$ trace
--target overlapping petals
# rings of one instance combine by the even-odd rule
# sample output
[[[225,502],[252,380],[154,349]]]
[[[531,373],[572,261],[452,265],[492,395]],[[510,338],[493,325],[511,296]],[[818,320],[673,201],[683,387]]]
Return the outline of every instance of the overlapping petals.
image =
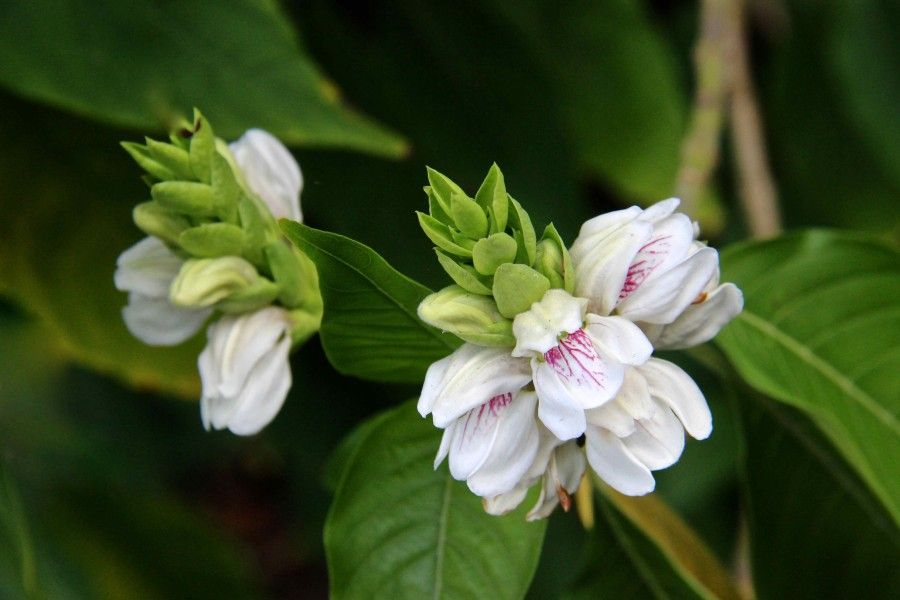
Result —
[[[286,218],[302,222],[302,214],[300,206],[300,195],[303,185],[303,177],[299,166],[289,151],[279,140],[269,133],[260,129],[250,129],[240,138],[228,146],[249,188],[263,200],[275,218]]]

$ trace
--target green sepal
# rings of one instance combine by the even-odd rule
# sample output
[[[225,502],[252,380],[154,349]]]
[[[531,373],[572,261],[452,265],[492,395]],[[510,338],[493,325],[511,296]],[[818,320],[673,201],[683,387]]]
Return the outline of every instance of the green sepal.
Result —
[[[216,211],[221,221],[237,224],[239,215],[239,204],[243,191],[235,176],[232,165],[223,153],[228,152],[227,147],[223,141],[216,139],[217,151],[211,156],[211,184],[215,192],[216,200]]]
[[[480,276],[472,266],[460,264],[439,249],[435,248],[438,260],[445,271],[453,280],[457,284],[466,290],[473,293],[483,295],[490,296],[492,292],[490,285],[483,282]]]
[[[212,187],[203,183],[183,181],[165,181],[154,184],[151,189],[151,195],[161,206],[175,212],[194,217],[216,217],[216,198]]]
[[[515,339],[512,333],[512,321],[500,313],[494,300],[486,296],[471,293],[459,286],[452,285],[428,296],[418,305],[418,316],[425,322],[444,331],[451,333],[468,342],[486,346],[515,346]]]
[[[469,238],[476,240],[485,236],[488,232],[488,218],[485,212],[480,205],[464,194],[454,192],[451,196],[451,213],[457,229]]]
[[[417,214],[420,226],[428,238],[437,246],[450,254],[464,258],[472,258],[472,250],[465,248],[455,242],[452,230],[446,225],[442,223],[432,216],[417,211]]]
[[[239,314],[254,311],[272,304],[279,295],[280,287],[275,283],[263,277],[259,278],[251,284],[228,296],[216,304],[216,308],[224,313]]]
[[[574,272],[570,255],[561,237],[552,222],[545,228],[541,240],[537,245],[534,268],[546,276],[550,280],[552,288],[561,288],[570,293],[574,293]]]
[[[216,140],[212,127],[203,115],[195,107],[193,134],[190,140],[190,166],[196,178],[205,183],[210,183],[212,174],[212,157],[215,152]]]
[[[446,213],[440,204],[431,186],[424,186],[423,190],[425,191],[428,197],[429,207],[429,214],[436,219],[446,225],[451,226],[455,223],[453,219],[448,213]]]
[[[322,312],[321,308],[317,311],[311,311],[304,309],[296,309],[291,311],[290,315],[292,323],[291,335],[292,347],[296,347],[305,342],[321,328]]]
[[[495,273],[492,291],[499,311],[504,317],[513,318],[518,314],[529,310],[532,304],[540,300],[551,287],[549,279],[537,271],[527,265],[511,263],[507,263],[500,266]]]
[[[491,219],[490,233],[503,232],[507,226],[509,200],[506,190],[504,176],[496,163],[493,163],[475,196],[475,201],[487,211]]]
[[[310,260],[282,239],[278,239],[269,243],[265,247],[265,255],[275,281],[279,285],[280,290],[278,298],[280,303],[287,308],[292,309],[300,307],[314,308],[318,304],[321,308],[321,299],[318,288],[318,277],[315,267]]]
[[[176,179],[176,176],[174,172],[153,158],[146,146],[132,142],[121,142],[121,145],[130,156],[134,159],[137,164],[154,178],[161,181]]]
[[[476,271],[484,276],[492,276],[501,264],[514,262],[518,249],[517,240],[505,233],[495,233],[488,237],[478,240],[473,249],[473,264]]]
[[[146,137],[145,141],[148,154],[151,158],[174,174],[170,179],[189,181],[194,181],[197,179],[194,175],[191,166],[188,152],[183,149],[168,143],[159,141]]]
[[[176,213],[164,208],[157,201],[148,201],[135,206],[132,213],[134,221],[138,228],[149,235],[156,237],[171,244],[178,244],[179,237],[183,231],[191,227],[191,223],[185,218]]]
[[[186,251],[195,257],[202,258],[212,258],[233,255],[241,255],[246,241],[243,230],[239,227],[226,223],[209,223],[187,229],[181,233],[178,239],[178,244]]]
[[[237,256],[227,256],[218,258],[189,259],[185,262],[171,285],[169,297],[172,303],[179,306],[194,307],[204,307],[211,306],[245,289],[254,287],[261,278],[252,264]]]
[[[509,223],[519,234],[516,239],[520,242],[520,254],[516,257],[517,262],[531,266],[534,262],[536,250],[536,234],[528,213],[522,207],[517,201],[510,196],[508,196],[509,201],[513,208],[509,215]]]
[[[447,177],[430,167],[426,167],[427,177],[436,199],[445,214],[452,215],[451,204],[451,198],[454,193],[465,195],[464,191],[460,187]]]

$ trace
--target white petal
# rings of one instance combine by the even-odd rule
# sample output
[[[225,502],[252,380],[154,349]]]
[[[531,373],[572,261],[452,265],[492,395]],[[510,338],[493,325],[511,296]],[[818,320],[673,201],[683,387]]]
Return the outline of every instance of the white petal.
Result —
[[[578,296],[588,298],[588,311],[602,315],[607,315],[611,313],[619,299],[620,290],[624,286],[629,268],[638,250],[645,244],[652,234],[653,228],[650,223],[633,221],[605,236],[580,236],[573,245],[570,253],[572,257],[576,282],[575,291]]]
[[[515,397],[509,405],[500,408],[496,428],[497,432],[488,455],[481,465],[467,480],[469,488],[478,496],[491,497],[512,490],[521,480],[532,464],[538,452],[539,436],[535,415],[536,395],[532,392],[524,392]],[[451,466],[455,448],[451,447]],[[474,409],[471,413],[481,409]]]
[[[655,486],[655,481],[649,469],[632,455],[618,436],[602,428],[590,427],[586,430],[586,452],[588,461],[596,473],[609,485],[623,494],[632,496],[643,495],[652,492]]]
[[[568,503],[569,497],[577,491],[585,470],[585,458],[584,453],[573,441],[557,447],[553,454],[543,479],[542,488],[538,499],[535,505],[526,516],[526,520],[531,521],[548,517],[562,500],[566,502],[563,506],[565,510],[569,509]]]
[[[586,411],[586,419],[588,424],[594,426],[602,427],[611,431],[620,437],[626,437],[635,431],[636,425],[636,420],[625,408],[618,400],[618,395],[616,400],[607,403],[599,407]],[[628,385],[623,383],[623,389]]]
[[[683,262],[649,281],[620,302],[617,308],[617,313],[633,321],[646,321],[652,323],[671,323],[695,300],[718,267],[718,254],[714,249],[704,248]]]
[[[166,297],[150,297],[133,291],[129,296],[129,303],[122,310],[123,319],[127,328],[137,338],[150,346],[167,346],[179,344],[195,335],[212,312],[210,308],[198,309],[179,307],[171,304]]]
[[[447,357],[432,364],[427,371],[417,408],[422,416],[432,413],[435,426],[443,428],[470,410],[485,403],[491,398],[505,393],[516,392],[531,380],[531,370],[527,360],[511,356],[508,349],[484,347],[467,342]]]
[[[533,359],[534,383],[539,399],[538,416],[545,426],[557,437],[561,440],[567,440],[576,438],[582,434],[586,426],[584,410],[572,396],[567,388],[563,386],[554,369],[548,363],[539,363],[537,359]]]
[[[237,400],[237,409],[228,421],[228,428],[237,435],[250,435],[255,434],[272,421],[282,407],[292,383],[290,366],[288,358],[291,340],[286,334],[271,352],[260,358],[259,362],[248,376],[246,383]]]
[[[262,199],[276,218],[287,218],[297,221],[302,221],[299,196],[303,185],[302,174],[298,164],[285,146],[276,138],[264,130],[250,129],[241,138],[229,145],[231,151],[249,188]]]
[[[603,317],[588,313],[586,330],[601,356],[613,359],[618,362],[628,365],[636,365],[643,364],[650,356],[653,350],[653,346],[641,330],[633,322],[621,317]]]
[[[625,209],[601,214],[586,221],[580,229],[578,237],[583,241],[594,236],[600,236],[601,238],[616,229],[623,226],[639,217],[643,212],[641,208],[637,206],[632,206]],[[576,239],[576,246],[578,242]]]
[[[452,442],[455,432],[459,420],[452,422],[446,429],[444,429],[440,445],[436,456],[434,460],[433,467],[435,471],[447,456],[449,452],[451,442]]]
[[[582,327],[587,299],[577,298],[560,289],[551,289],[543,296],[542,300],[533,304],[530,310],[516,316],[513,322],[513,332],[517,343],[511,355],[522,357],[543,354],[556,345],[560,334],[575,332]]]
[[[743,297],[741,291],[733,283],[725,283],[709,292],[705,300],[699,303],[689,305],[680,316],[668,325],[641,325],[657,349],[680,349],[699,345],[711,339],[729,322],[740,313],[743,307]]]
[[[630,414],[633,419],[649,419],[656,410],[650,391],[649,386],[640,368],[631,368],[626,370],[623,384],[613,403],[620,405]]]
[[[696,439],[706,439],[712,431],[712,418],[707,404],[699,388],[690,376],[677,366],[662,359],[653,358],[638,368],[648,383],[651,395],[669,406],[682,423],[689,434]]]
[[[513,510],[520,505],[526,496],[530,485],[522,484],[510,491],[496,496],[483,499],[483,506],[486,513],[497,516],[503,515]]]
[[[184,261],[173,252],[158,239],[153,237],[146,237],[122,253],[117,260],[117,266],[114,276],[114,282],[117,288],[122,291],[137,292],[145,296],[156,297],[168,297],[171,283],[178,274]]]
[[[669,216],[677,209],[680,204],[680,199],[676,198],[671,198],[657,202],[643,211],[639,218],[640,220],[649,222],[656,223]]]
[[[692,224],[685,214],[673,214],[656,223],[651,237],[638,250],[628,268],[626,278],[618,297],[619,313],[623,312],[621,307],[629,297],[641,289],[651,285],[654,280],[686,259],[692,246]]]
[[[656,470],[668,467],[677,462],[684,448],[684,430],[680,422],[669,407],[660,403],[652,418],[638,421],[634,433],[623,439],[625,445],[633,455],[651,470]]]
[[[559,341],[558,345],[551,349],[544,355],[545,365],[549,365],[560,384],[567,392],[575,404],[583,409],[594,408],[613,398],[621,386],[624,369],[619,362],[600,355],[591,338],[584,330],[578,330]]]

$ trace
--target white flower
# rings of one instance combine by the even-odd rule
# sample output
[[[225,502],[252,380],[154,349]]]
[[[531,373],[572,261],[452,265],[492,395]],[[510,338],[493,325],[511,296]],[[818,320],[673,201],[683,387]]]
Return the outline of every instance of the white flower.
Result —
[[[652,358],[642,365],[628,369],[620,392],[612,402],[587,412],[586,448],[587,458],[594,471],[610,486],[626,495],[642,495],[653,491],[655,482],[651,471],[666,468],[678,460],[683,450],[685,429],[695,439],[704,439],[710,435],[712,428],[711,414],[702,393],[692,379],[676,365],[660,359]]]
[[[303,185],[303,177],[299,166],[287,148],[275,137],[262,129],[250,129],[240,138],[228,146],[249,188],[262,199],[276,218],[286,218],[302,222],[302,214],[300,206],[300,195]]]
[[[117,289],[129,292],[129,302],[122,312],[126,326],[133,335],[145,343],[153,346],[178,344],[193,336],[202,326],[211,313],[211,309],[205,308],[198,309],[181,307],[172,304],[169,299],[170,286],[185,262],[155,237],[147,237],[122,253],[118,259],[114,279]]]
[[[450,424],[445,430],[435,462],[435,469],[449,454],[449,464],[451,475],[458,480],[465,480],[472,492],[483,497],[495,496],[510,491],[520,482],[535,459],[539,444],[538,424],[535,418],[536,395],[532,392],[507,392],[493,397],[487,402],[472,409]]]
[[[533,381],[539,400],[539,417],[549,430],[561,440],[575,439],[585,432],[586,423],[584,411],[600,406],[614,397],[621,386],[626,365],[640,365],[648,359],[653,347],[638,327],[626,319],[585,314],[587,300],[573,297],[563,290],[551,289],[527,311],[516,316],[513,323],[513,332],[517,343],[511,355],[530,358]]]
[[[647,326],[673,323],[691,304],[712,296],[718,277],[718,253],[695,239],[699,231],[686,215],[674,212],[680,202],[674,198],[657,203],[644,211],[637,206],[595,217],[584,224],[570,251],[576,273],[576,294],[589,299],[588,309],[603,315],[616,314]],[[723,325],[741,309],[733,290],[720,296],[719,302],[705,306],[706,316]],[[709,326],[708,331],[695,337],[708,339],[718,331]]]
[[[269,306],[248,314],[238,316],[226,315],[209,327],[207,345],[200,355],[198,364],[202,382],[201,417],[206,428],[222,429],[227,428],[237,435],[250,435],[258,432],[274,418],[283,404],[291,384],[291,372],[288,358],[291,342],[291,323],[288,311],[279,307]]]

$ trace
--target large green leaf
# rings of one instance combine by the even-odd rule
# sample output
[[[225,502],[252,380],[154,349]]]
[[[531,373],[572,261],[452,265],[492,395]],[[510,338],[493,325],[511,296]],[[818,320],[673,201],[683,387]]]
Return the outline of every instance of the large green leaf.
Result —
[[[759,599],[804,598],[897,598],[900,594],[900,534],[890,516],[846,463],[799,412],[766,399],[754,402],[746,398],[740,403],[744,436],[743,474],[745,485],[744,506],[747,512],[755,593]]]
[[[236,0],[213,5],[199,0],[152,2],[121,2],[114,0],[38,0],[3,4],[0,10],[0,83],[17,93],[117,125],[132,127],[145,131],[169,125],[193,106],[201,106],[220,134],[230,138],[253,126],[267,128],[288,143],[346,147],[392,157],[405,153],[404,140],[343,106],[336,89],[301,51],[291,27],[273,0]]]
[[[859,473],[895,519],[900,521],[900,463],[887,457],[900,456],[900,428],[897,417],[900,406],[900,297],[900,257],[896,251],[861,238],[833,232],[812,231],[765,242],[743,243],[722,253],[723,279],[734,281],[744,290],[746,305],[742,314],[716,339],[742,376],[754,387],[772,397],[805,410]]]
[[[331,362],[340,373],[378,381],[421,383],[428,365],[449,353],[461,343],[458,339],[423,323],[416,314],[417,305],[431,291],[399,273],[374,251],[360,243],[340,235],[317,230],[301,224],[283,220],[282,227],[287,237],[299,246],[317,265],[325,308],[320,333],[323,346]]]
[[[132,223],[131,212],[135,204],[149,198],[149,190],[140,182],[138,169],[117,144],[123,134],[0,95],[0,132],[7,146],[0,156],[0,292],[15,299],[25,311],[40,317],[47,325],[55,350],[101,371],[119,376],[135,385],[195,397],[200,392],[195,362],[203,342],[201,333],[190,342],[177,347],[151,348],[134,338],[125,328],[120,312],[128,297],[114,288],[113,275],[117,256],[142,236]]]
[[[435,471],[432,464],[440,439],[440,431],[418,415],[412,401],[376,417],[377,423],[367,427],[344,471],[325,527],[325,539],[333,598],[355,598],[523,598],[539,559],[545,524],[524,521],[525,506],[501,518],[483,512],[480,499],[469,491],[464,483],[453,480],[445,465]]]

